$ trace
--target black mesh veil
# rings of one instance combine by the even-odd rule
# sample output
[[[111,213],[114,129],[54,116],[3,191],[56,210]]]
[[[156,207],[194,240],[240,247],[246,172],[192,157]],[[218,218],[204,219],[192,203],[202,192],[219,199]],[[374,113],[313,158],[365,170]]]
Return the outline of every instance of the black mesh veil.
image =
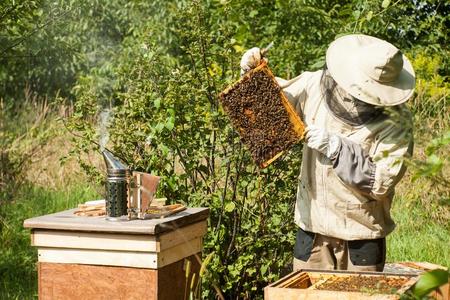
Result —
[[[321,91],[326,101],[327,106],[334,115],[343,121],[353,126],[359,126],[379,116],[383,112],[382,108],[361,101],[352,96],[340,87],[332,77],[328,70],[324,68],[321,78]]]

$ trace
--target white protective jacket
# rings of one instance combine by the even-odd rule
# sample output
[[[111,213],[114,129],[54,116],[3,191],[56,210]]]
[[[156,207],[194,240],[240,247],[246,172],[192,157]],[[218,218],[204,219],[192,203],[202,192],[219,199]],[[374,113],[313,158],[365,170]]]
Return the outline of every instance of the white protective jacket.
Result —
[[[320,81],[323,70],[315,72],[306,72],[289,81],[278,78],[277,79],[285,94],[298,113],[307,125],[315,125],[342,137],[341,147],[338,155],[332,161],[319,152],[304,146],[301,170],[299,179],[295,212],[295,223],[304,230],[346,240],[372,239],[384,237],[394,229],[395,225],[390,215],[390,208],[394,193],[394,187],[404,174],[405,168],[402,159],[411,154],[413,145],[412,120],[409,110],[403,105],[396,106],[372,120],[360,126],[351,126],[337,118],[328,107],[320,87]]]

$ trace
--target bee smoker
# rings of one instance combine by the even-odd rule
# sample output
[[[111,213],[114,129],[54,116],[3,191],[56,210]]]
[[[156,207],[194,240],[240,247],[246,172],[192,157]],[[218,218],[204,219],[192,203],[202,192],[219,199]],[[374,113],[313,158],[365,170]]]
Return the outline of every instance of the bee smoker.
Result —
[[[130,179],[130,171],[128,167],[118,159],[113,156],[111,152],[105,150],[102,152],[107,168],[106,191],[106,219],[112,221],[118,221],[127,220],[128,204],[130,195],[129,191]]]
[[[107,168],[106,193],[106,219],[113,221],[120,221],[136,219],[146,219],[146,213],[154,198],[161,177],[150,174],[136,171],[131,172],[129,167],[113,156],[111,152],[105,150],[102,152]]]

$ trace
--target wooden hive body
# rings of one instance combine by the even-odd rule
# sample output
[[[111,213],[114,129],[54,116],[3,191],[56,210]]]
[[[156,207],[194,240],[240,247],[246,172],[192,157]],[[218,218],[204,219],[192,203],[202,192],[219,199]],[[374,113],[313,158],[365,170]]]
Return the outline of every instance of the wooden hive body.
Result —
[[[201,264],[201,255],[203,244],[203,237],[207,231],[207,220],[209,213],[208,208],[187,208],[182,212],[160,219],[120,221],[109,221],[102,217],[94,217],[76,216],[73,209],[25,220],[24,226],[31,229],[31,244],[37,248],[38,258],[38,287],[39,299],[89,300],[94,299],[156,299],[168,300],[188,299],[191,281],[194,287],[198,281]]]
[[[231,120],[233,126],[238,132],[242,141],[249,150],[254,161],[262,168],[266,167],[275,160],[286,150],[291,146],[301,140],[304,134],[304,124],[289,102],[276,81],[274,76],[264,61],[261,65],[245,74],[241,79],[229,87],[220,94],[220,99],[225,111]]]
[[[303,299],[320,300],[375,300],[413,299],[407,296],[410,292],[423,273],[430,270],[439,269],[447,270],[445,267],[423,262],[400,262],[398,263],[387,263],[383,272],[355,271],[333,270],[317,270],[307,269],[295,271],[289,274],[264,288],[264,300],[271,300],[280,299],[291,300]],[[448,283],[443,285],[429,292],[427,296],[431,299],[442,300],[450,300],[450,278]]]
[[[400,299],[400,296],[410,289],[418,279],[418,275],[392,274],[388,274],[372,272],[363,272],[311,270],[304,270],[291,273],[278,281],[268,286],[264,290],[264,299],[268,300],[277,299],[312,299],[333,300],[337,299],[344,300],[364,300],[368,299],[385,300],[389,300]],[[339,287],[338,281],[342,281],[340,284],[347,282],[356,282],[354,289],[349,289],[349,287],[344,285],[340,288],[332,288],[333,282],[336,282],[336,287]],[[366,287],[368,281],[381,284],[374,287],[370,285]],[[391,290],[391,283],[394,283]]]

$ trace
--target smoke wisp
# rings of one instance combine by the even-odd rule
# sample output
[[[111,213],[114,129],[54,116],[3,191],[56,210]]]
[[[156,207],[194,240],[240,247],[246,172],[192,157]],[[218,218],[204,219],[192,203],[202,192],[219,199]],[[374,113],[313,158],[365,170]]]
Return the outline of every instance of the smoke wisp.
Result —
[[[112,114],[111,109],[105,109],[100,113],[99,118],[98,132],[99,140],[100,150],[104,152],[107,142],[108,144],[109,138],[109,132],[108,128],[110,124],[111,112]]]

